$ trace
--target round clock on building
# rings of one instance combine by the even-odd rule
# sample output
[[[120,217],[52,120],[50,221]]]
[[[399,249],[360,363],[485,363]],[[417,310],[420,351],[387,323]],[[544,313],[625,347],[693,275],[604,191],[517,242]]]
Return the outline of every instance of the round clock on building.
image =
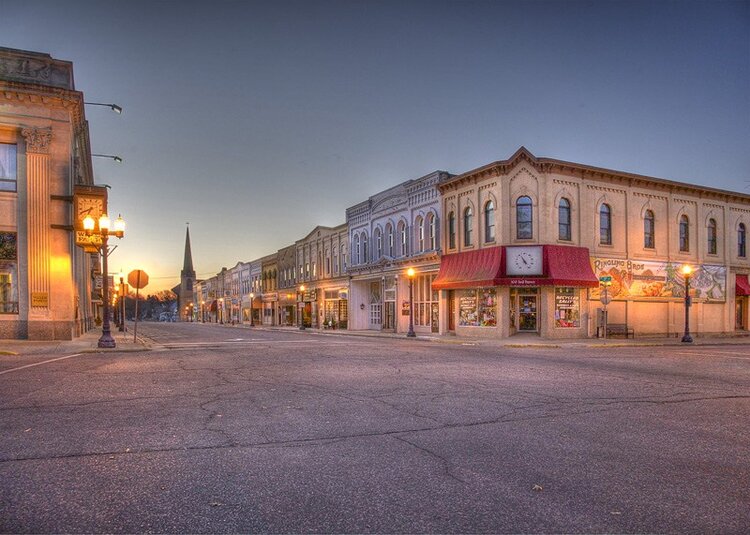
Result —
[[[539,245],[532,247],[506,247],[506,274],[514,276],[535,275],[542,275],[542,249]]]

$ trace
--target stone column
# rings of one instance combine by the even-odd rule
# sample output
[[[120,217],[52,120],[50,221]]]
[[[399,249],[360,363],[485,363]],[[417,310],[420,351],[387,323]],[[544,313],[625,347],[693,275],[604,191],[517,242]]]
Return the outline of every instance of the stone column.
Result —
[[[32,325],[37,320],[50,320],[50,222],[49,218],[50,208],[50,159],[49,152],[52,135],[51,129],[25,128],[21,132],[26,141],[27,173],[27,222],[29,329],[29,338],[53,338],[54,332],[43,332],[44,328],[42,324]],[[49,330],[53,329],[52,325],[48,324]]]

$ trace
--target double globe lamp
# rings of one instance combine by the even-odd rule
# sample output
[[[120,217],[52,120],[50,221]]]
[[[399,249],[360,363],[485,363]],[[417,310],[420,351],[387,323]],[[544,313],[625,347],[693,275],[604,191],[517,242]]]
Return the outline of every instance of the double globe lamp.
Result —
[[[96,228],[96,221],[91,215],[87,215],[83,220],[83,228],[87,236],[91,236],[95,234],[101,236],[102,241],[99,248],[102,259],[103,285],[103,303],[104,309],[103,314],[102,335],[98,341],[98,347],[103,348],[112,348],[116,347],[116,343],[111,334],[110,326],[109,299],[108,262],[108,240],[109,236],[114,236],[120,239],[124,236],[125,226],[125,222],[121,215],[116,219],[112,228],[111,221],[106,213],[101,215],[98,221],[98,232]]]

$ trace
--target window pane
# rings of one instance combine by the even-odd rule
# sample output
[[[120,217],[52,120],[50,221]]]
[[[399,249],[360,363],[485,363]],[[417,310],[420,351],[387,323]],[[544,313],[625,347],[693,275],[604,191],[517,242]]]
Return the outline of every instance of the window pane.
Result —
[[[532,206],[530,197],[522,197],[518,199],[516,209],[517,239],[529,239],[533,238],[533,224],[532,226],[533,217]]]
[[[16,165],[16,145],[14,144],[0,143],[0,190],[7,191],[16,191],[17,168]]]

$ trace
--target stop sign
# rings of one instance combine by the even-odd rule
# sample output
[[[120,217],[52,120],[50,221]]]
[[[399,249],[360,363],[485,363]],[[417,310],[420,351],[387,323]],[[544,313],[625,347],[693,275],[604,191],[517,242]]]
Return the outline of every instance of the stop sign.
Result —
[[[139,270],[132,270],[128,275],[128,282],[133,288],[141,289],[147,286],[149,280],[148,276],[145,271]]]

